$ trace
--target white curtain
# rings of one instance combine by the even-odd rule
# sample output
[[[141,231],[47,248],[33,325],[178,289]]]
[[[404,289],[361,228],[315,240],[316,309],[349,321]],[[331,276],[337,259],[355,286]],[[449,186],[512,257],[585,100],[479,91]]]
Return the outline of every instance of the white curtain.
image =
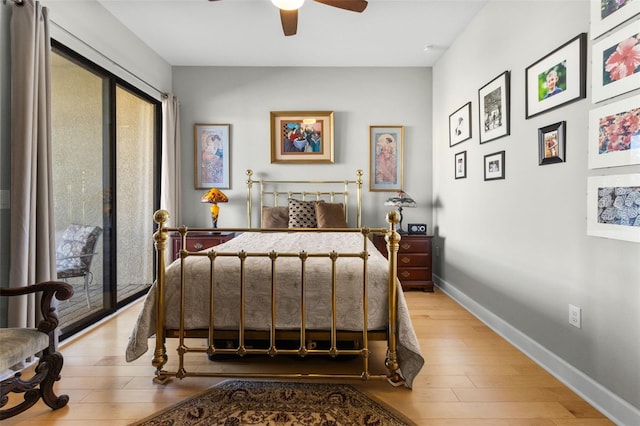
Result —
[[[11,130],[11,201],[10,224],[11,229],[9,282],[11,287],[19,287],[38,282],[50,280],[55,277],[55,238],[54,231],[51,150],[50,73],[50,42],[47,9],[35,0],[26,0],[20,5],[14,5],[12,10],[10,34],[11,38],[11,109],[12,113]],[[13,327],[35,327],[38,319],[37,302],[34,297],[24,297],[8,306],[8,326]]]
[[[161,176],[161,185],[160,208],[168,211],[170,215],[168,222],[168,226],[178,226],[182,225],[181,202],[181,178],[180,141],[179,104],[178,100],[175,96],[168,94],[162,101],[162,153]],[[171,251],[167,249],[167,254]]]

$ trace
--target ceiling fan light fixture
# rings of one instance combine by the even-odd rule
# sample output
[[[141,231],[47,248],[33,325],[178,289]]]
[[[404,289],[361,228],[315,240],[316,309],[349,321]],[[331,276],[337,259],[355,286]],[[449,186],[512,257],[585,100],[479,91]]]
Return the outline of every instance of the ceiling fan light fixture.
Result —
[[[304,0],[271,0],[271,1],[274,5],[280,9],[285,10],[296,10],[300,8],[304,2]]]

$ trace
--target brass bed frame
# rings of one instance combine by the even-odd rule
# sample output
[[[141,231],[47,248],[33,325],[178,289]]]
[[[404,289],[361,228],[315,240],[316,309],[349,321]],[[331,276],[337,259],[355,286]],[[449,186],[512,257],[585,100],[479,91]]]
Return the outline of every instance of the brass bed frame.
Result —
[[[156,307],[155,347],[152,364],[156,368],[154,382],[165,383],[172,377],[182,378],[192,376],[247,378],[334,378],[367,380],[380,379],[396,384],[404,382],[397,359],[397,254],[400,236],[395,230],[399,218],[396,211],[390,211],[387,215],[388,228],[373,228],[361,227],[361,214],[362,170],[357,170],[357,180],[329,181],[254,180],[252,170],[247,170],[247,196],[248,228],[207,228],[167,227],[166,223],[169,215],[165,210],[159,210],[153,215],[158,227],[153,237],[156,254]],[[363,234],[363,248],[361,253],[341,253],[334,251],[327,253],[247,253],[243,251],[236,253],[216,251],[214,247],[205,251],[193,252],[186,250],[188,234],[194,232],[284,232],[280,229],[252,228],[252,188],[255,183],[259,186],[261,208],[266,205],[266,198],[273,197],[273,206],[278,205],[278,198],[283,196],[289,198],[296,196],[321,198],[326,197],[332,202],[338,198],[345,204],[345,215],[349,219],[349,188],[356,186],[356,228],[327,228],[317,229],[301,228],[283,230],[289,232],[353,232]],[[239,258],[241,271],[248,257],[266,257],[271,259],[271,323],[268,330],[257,330],[245,329],[245,309],[243,295],[245,287],[245,275],[241,272],[240,287],[240,324],[238,330],[220,330],[215,328],[213,310],[214,297],[213,286],[215,257],[230,256]],[[170,233],[177,233],[180,237],[179,261],[183,264],[189,256],[207,256],[211,263],[211,275],[209,281],[209,328],[194,330],[185,328],[185,293],[180,291],[180,323],[178,329],[165,329],[165,264],[167,244]],[[218,355],[232,355],[243,356],[251,354],[266,355],[272,357],[281,354],[304,357],[319,355],[334,357],[342,355],[359,356],[362,360],[361,371],[356,374],[310,373],[271,373],[207,371],[188,371],[185,365],[185,354],[190,353],[205,353],[211,357]],[[338,257],[360,257],[363,261],[363,329],[359,331],[347,331],[336,329],[336,275],[335,262]],[[385,330],[368,330],[367,281],[367,267],[369,235],[373,233],[382,233],[386,235],[388,254],[388,324]],[[332,273],[331,328],[325,331],[305,329],[305,288],[304,261],[312,257],[326,257],[332,260]],[[276,260],[280,257],[296,257],[301,259],[302,285],[300,301],[301,327],[295,330],[277,330],[275,324],[275,276]],[[370,340],[387,341],[387,349],[384,374],[374,374],[369,370]],[[167,338],[178,338],[178,368],[174,371],[165,370],[168,359],[165,343]],[[342,190],[283,191],[278,187],[292,184],[313,185],[317,187],[344,185]],[[247,347],[247,341],[257,340],[268,341],[268,348]],[[189,346],[186,340],[192,338],[207,339],[207,346]],[[232,339],[237,343],[237,347],[217,347],[215,343],[225,339]],[[358,342],[355,348],[342,349],[337,346],[340,341]],[[297,348],[279,348],[278,344],[282,341],[297,342]],[[317,341],[329,342],[329,349],[321,349],[310,343]],[[180,287],[185,288],[185,268],[181,268]]]

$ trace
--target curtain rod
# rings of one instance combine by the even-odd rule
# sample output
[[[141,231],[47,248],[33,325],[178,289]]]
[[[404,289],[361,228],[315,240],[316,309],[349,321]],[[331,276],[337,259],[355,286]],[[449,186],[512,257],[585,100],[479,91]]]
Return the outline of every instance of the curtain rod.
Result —
[[[168,94],[158,89],[137,75],[130,71],[101,52],[63,27],[61,25],[50,19],[50,22],[58,28],[67,34],[83,44],[97,54],[125,72],[136,79],[155,91],[160,94],[162,99],[166,99],[168,96]],[[18,1],[22,4],[23,0],[9,0],[11,1],[18,2]]]

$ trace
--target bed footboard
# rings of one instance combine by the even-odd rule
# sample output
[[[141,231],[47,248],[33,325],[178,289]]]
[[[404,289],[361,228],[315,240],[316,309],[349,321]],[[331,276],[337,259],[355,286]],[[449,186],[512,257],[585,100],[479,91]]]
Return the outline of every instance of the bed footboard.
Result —
[[[154,381],[164,383],[172,377],[183,378],[188,376],[298,378],[311,377],[371,380],[376,379],[388,380],[396,384],[404,382],[398,361],[397,314],[398,305],[397,256],[400,236],[395,230],[399,218],[397,212],[391,210],[387,215],[388,228],[368,228],[348,229],[349,233],[362,233],[363,248],[361,253],[340,253],[337,249],[327,253],[278,253],[274,252],[256,253],[239,252],[233,253],[218,252],[214,250],[191,252],[184,249],[188,232],[206,229],[166,228],[168,212],[160,210],[153,215],[158,227],[154,235],[157,263],[155,294],[156,339],[152,363],[156,370]],[[165,253],[170,232],[177,232],[183,237],[179,263],[183,264],[188,257],[208,257],[211,262],[217,257],[233,256],[239,259],[241,272],[247,257],[264,257],[270,259],[275,271],[278,258],[295,257],[300,259],[302,274],[302,286],[300,298],[300,327],[295,330],[281,330],[276,327],[276,299],[275,272],[272,273],[271,288],[271,322],[266,330],[257,331],[246,328],[243,294],[245,287],[244,273],[240,272],[240,322],[238,330],[222,330],[215,327],[213,311],[214,302],[213,279],[215,273],[212,265],[211,270],[209,310],[209,328],[191,329],[185,325],[185,284],[184,269],[181,265],[180,325],[175,328],[166,328],[166,273]],[[263,374],[240,372],[208,372],[189,371],[185,363],[185,353],[201,352],[213,357],[217,355],[266,355],[272,357],[283,354],[304,357],[320,355],[334,357],[344,355],[359,356],[362,362],[360,370],[351,374],[337,373]],[[363,270],[362,301],[362,331],[342,330],[337,326],[336,275],[335,267],[337,259],[347,257],[361,257]],[[314,257],[328,258],[332,263],[332,278],[331,325],[328,330],[309,329],[305,323],[305,260]],[[385,233],[388,251],[387,269],[388,321],[384,329],[369,329],[368,318],[367,274],[369,250],[374,245],[369,239],[369,233]],[[369,366],[370,340],[386,340],[387,349],[384,374],[372,374]],[[165,369],[168,360],[166,338],[177,338],[178,367],[174,372]],[[216,231],[251,232],[274,232],[283,230],[249,228],[245,229],[225,228]],[[192,337],[207,338],[206,346],[189,346],[188,341]],[[247,343],[257,338],[268,341],[268,346],[257,348]],[[339,341],[355,339],[359,343],[351,348],[340,347]],[[225,339],[235,342],[231,347],[220,347],[215,343]],[[328,341],[328,347],[319,348],[313,343],[319,340]],[[322,232],[344,232],[344,229],[323,229]],[[281,345],[283,340],[296,343],[293,345]],[[313,232],[310,228],[294,232]]]

